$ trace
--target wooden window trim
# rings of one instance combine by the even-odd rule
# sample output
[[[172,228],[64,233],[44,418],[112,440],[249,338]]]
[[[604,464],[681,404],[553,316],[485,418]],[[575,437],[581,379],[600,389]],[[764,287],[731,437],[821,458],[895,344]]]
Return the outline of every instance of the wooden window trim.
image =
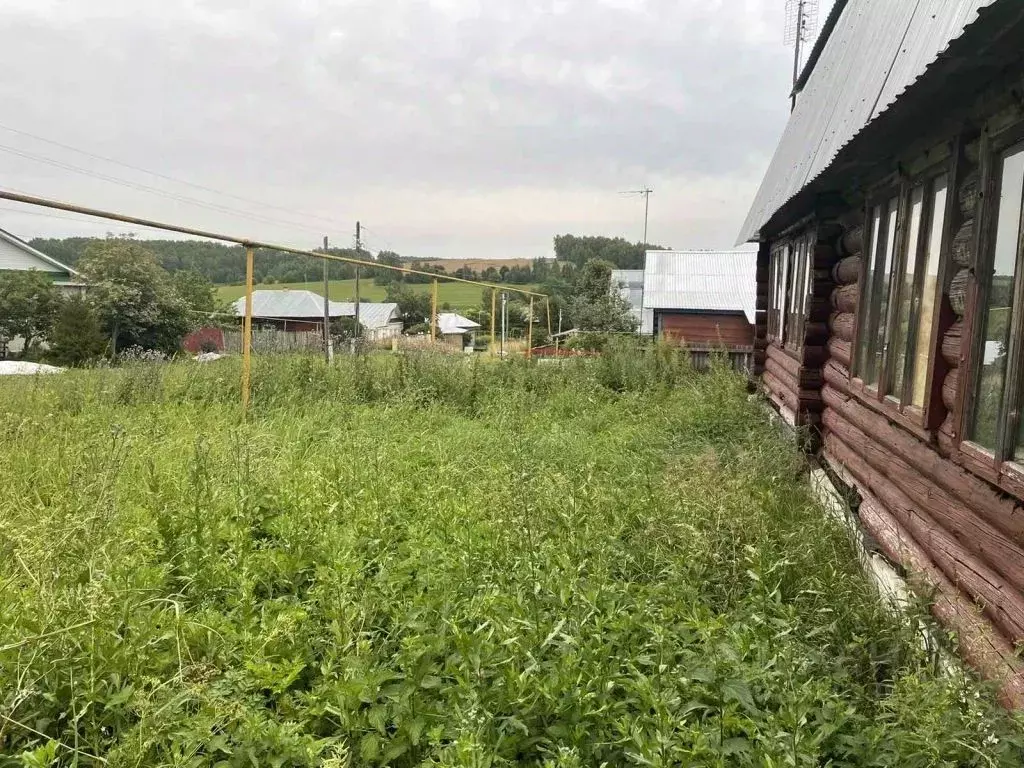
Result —
[[[979,323],[979,310],[987,305],[991,288],[990,281],[977,279],[978,274],[985,274],[992,269],[997,223],[998,184],[1001,180],[1001,155],[1018,145],[1024,145],[1024,121],[993,134],[983,131],[980,141],[979,203],[976,209],[975,264],[965,306],[963,339],[969,340],[961,354],[961,381],[954,415],[956,459],[967,469],[1020,498],[1024,498],[1024,466],[1007,455],[1009,441],[1016,432],[1024,389],[1024,205],[1021,212],[1021,229],[1018,235],[1010,335],[1010,352],[1004,384],[1004,397],[1008,394],[1016,398],[1010,410],[1018,412],[1009,420],[1001,419],[995,452],[974,443],[965,435],[972,425],[983,342],[983,324]],[[1015,424],[1011,430],[1008,420]]]
[[[902,412],[896,408],[891,400],[881,400],[875,387],[866,385],[861,379],[855,377],[850,380],[849,391],[859,402],[898,425],[924,442],[931,443],[933,438],[932,432],[925,427],[920,419],[911,413]]]
[[[865,326],[865,313],[876,313],[881,299],[882,270],[877,270],[871,292],[871,308],[865,305],[858,307],[852,344],[853,368],[850,379],[850,391],[862,402],[926,442],[931,442],[935,425],[930,424],[930,415],[941,408],[941,381],[936,388],[934,381],[936,361],[941,353],[941,339],[938,334],[944,287],[943,271],[949,269],[949,251],[953,239],[951,211],[957,203],[955,182],[956,167],[948,158],[894,184],[892,175],[885,184],[867,196],[864,210],[865,248],[862,252],[860,286],[865,286],[875,240],[872,212],[875,207],[881,206],[879,243],[884,243],[888,236],[889,201],[897,197],[896,233],[892,243],[895,252],[891,268],[891,288],[885,321],[887,342],[876,384],[867,385],[859,374],[860,335]],[[935,308],[930,329],[924,409],[907,402],[913,385],[910,374],[914,356],[906,355],[904,361],[903,392],[892,393],[897,343],[907,344],[907,339],[899,338],[895,329],[904,288],[902,278],[909,259],[913,259],[915,270],[912,292],[923,294],[924,267],[930,230],[936,213],[933,205],[935,184],[942,176],[946,177],[946,194],[939,254],[939,277],[936,282]],[[923,185],[922,214],[915,253],[908,254],[909,215],[913,190]],[[917,330],[922,300],[912,306],[908,330]],[[878,332],[877,324],[872,330],[870,322],[866,329]]]
[[[861,335],[864,331],[873,330],[876,338],[868,340],[870,345],[865,351],[865,357],[869,358],[874,355],[878,328],[871,328],[870,319],[879,309],[882,270],[876,270],[876,275],[870,275],[872,262],[876,260],[877,255],[872,250],[876,241],[872,212],[875,207],[882,207],[879,223],[880,231],[877,242],[883,246],[888,239],[888,232],[890,212],[889,205],[893,197],[897,197],[897,235],[900,227],[899,209],[901,197],[901,188],[890,183],[877,188],[866,198],[864,219],[865,247],[862,251],[862,260],[859,284],[862,297],[868,286],[868,276],[872,277],[872,284],[868,292],[869,302],[861,302],[857,313],[856,330],[852,352],[853,371],[851,376],[862,379],[863,375],[862,367],[865,361],[861,359],[860,345]],[[882,384],[882,375],[885,363],[884,358],[882,364],[883,370],[878,372],[878,384],[864,385],[863,391],[876,393],[876,399],[881,400]]]

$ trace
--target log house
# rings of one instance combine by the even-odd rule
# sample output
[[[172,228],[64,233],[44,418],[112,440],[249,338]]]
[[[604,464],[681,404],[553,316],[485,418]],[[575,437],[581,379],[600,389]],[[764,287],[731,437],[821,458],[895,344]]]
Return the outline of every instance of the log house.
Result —
[[[795,108],[742,231],[740,240],[758,243],[754,375],[780,416],[809,438],[803,442],[835,479],[859,497],[858,523],[931,605],[937,620],[957,634],[961,653],[981,674],[995,681],[1007,706],[1024,707],[1024,665],[1017,659],[1024,636],[1024,233],[1024,7],[1018,0],[927,0],[899,5],[883,0],[837,0],[795,88]]]

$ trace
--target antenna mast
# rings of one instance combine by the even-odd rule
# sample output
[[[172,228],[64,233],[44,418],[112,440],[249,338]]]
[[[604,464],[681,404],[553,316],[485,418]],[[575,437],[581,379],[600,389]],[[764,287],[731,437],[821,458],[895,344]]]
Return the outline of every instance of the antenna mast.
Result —
[[[800,74],[801,56],[804,43],[809,42],[817,27],[819,7],[819,0],[786,0],[784,45],[794,45],[793,80],[791,98],[791,110],[796,108],[796,87]]]
[[[649,198],[654,190],[645,186],[644,188],[637,190],[633,190],[622,192],[619,194],[634,195],[642,195],[645,199],[644,231],[643,232],[643,244],[646,248],[647,242],[649,203]]]

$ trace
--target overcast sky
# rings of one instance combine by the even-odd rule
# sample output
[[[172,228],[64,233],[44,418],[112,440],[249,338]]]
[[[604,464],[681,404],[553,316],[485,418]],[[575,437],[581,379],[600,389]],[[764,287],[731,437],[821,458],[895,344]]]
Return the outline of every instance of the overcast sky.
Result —
[[[293,245],[314,245],[324,233],[338,243],[350,243],[356,218],[364,221],[368,246],[428,257],[532,257],[549,255],[555,233],[597,234],[642,239],[643,199],[618,192],[652,186],[649,241],[681,248],[731,247],[786,121],[792,52],[782,45],[785,0],[3,0],[0,69],[0,187]],[[0,200],[0,226],[24,237],[123,231],[109,224],[18,213],[20,206]],[[213,194],[41,142],[26,133],[236,196]],[[212,210],[138,188],[149,187],[232,210]],[[71,170],[67,165],[130,183],[122,185]],[[261,207],[238,197],[279,206]]]

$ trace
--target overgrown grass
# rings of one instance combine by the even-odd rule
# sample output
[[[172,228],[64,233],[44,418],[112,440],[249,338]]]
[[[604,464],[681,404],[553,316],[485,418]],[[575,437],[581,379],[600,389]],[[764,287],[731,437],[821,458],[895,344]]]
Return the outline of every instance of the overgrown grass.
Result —
[[[235,363],[152,366],[0,381],[0,748],[0,765],[174,765],[178,766],[435,765],[984,766],[1020,764],[1017,724],[969,679],[940,676],[917,644],[914,625],[887,617],[860,573],[845,535],[812,502],[800,476],[800,458],[770,426],[739,380],[727,372],[696,375],[670,353],[656,351],[554,365],[493,364],[429,357],[346,359],[330,370],[311,357],[260,362],[255,371],[253,411],[240,420]]]

